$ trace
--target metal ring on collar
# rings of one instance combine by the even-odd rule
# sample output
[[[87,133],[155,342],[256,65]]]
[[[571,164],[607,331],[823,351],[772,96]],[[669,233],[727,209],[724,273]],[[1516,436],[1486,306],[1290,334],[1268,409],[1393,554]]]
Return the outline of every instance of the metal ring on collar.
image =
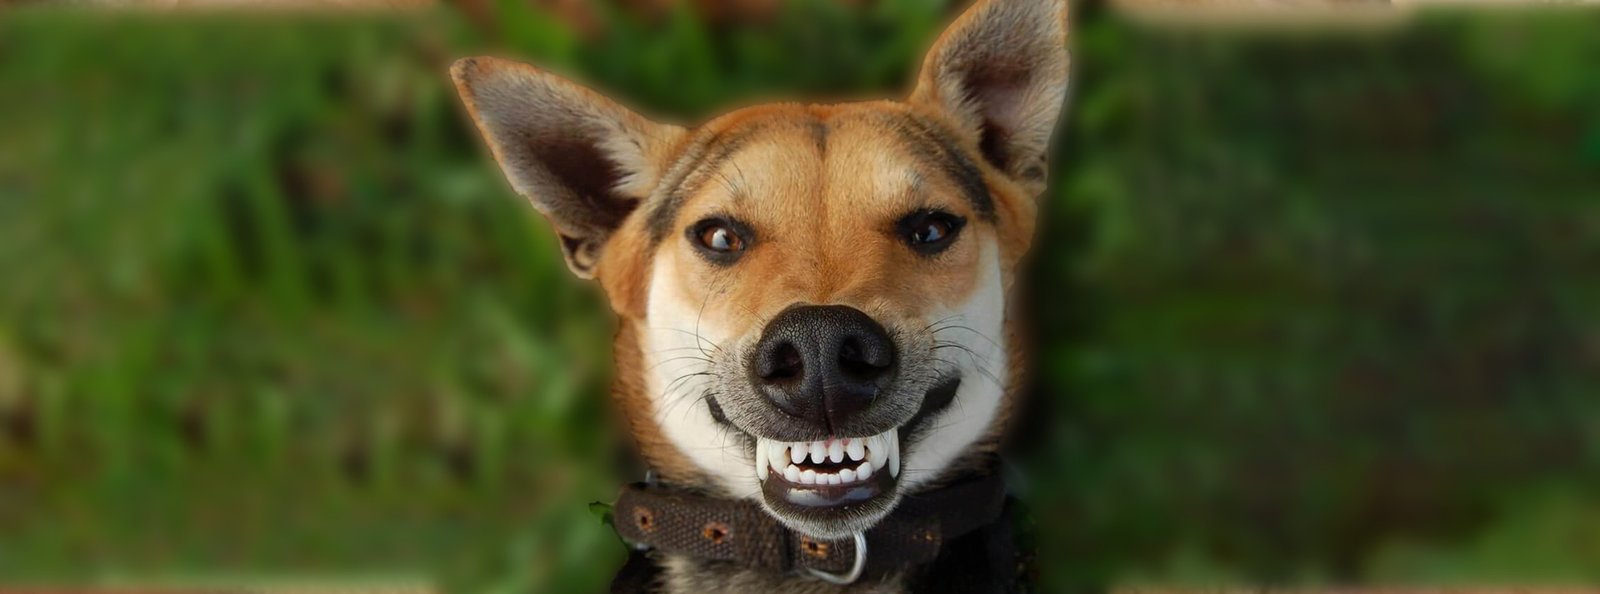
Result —
[[[813,576],[832,584],[839,585],[848,585],[857,581],[861,576],[865,568],[867,555],[867,545],[866,540],[862,532],[855,532],[853,536],[855,547],[855,557],[853,566],[849,572],[841,575],[827,572],[812,568],[806,568],[807,572]]]

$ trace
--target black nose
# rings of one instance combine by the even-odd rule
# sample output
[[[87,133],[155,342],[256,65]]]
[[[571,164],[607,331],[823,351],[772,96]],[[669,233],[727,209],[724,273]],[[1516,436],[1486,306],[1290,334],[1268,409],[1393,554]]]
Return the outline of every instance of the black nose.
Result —
[[[773,319],[764,330],[756,349],[751,372],[756,386],[780,409],[792,415],[824,424],[831,430],[868,407],[893,378],[896,362],[895,346],[883,327],[865,313],[847,306],[807,306],[791,306]]]

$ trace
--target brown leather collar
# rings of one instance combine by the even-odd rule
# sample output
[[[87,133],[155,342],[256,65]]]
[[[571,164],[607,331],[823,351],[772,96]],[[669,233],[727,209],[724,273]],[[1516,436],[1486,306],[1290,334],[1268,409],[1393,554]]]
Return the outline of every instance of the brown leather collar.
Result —
[[[614,527],[623,540],[638,547],[705,560],[725,561],[779,573],[798,573],[842,580],[854,574],[865,581],[935,560],[943,544],[999,520],[1006,498],[1004,480],[996,473],[928,492],[904,497],[895,511],[860,538],[866,543],[864,559],[858,562],[856,538],[829,541],[811,538],[787,529],[753,501],[716,498],[664,486],[637,483],[624,487],[614,508]]]

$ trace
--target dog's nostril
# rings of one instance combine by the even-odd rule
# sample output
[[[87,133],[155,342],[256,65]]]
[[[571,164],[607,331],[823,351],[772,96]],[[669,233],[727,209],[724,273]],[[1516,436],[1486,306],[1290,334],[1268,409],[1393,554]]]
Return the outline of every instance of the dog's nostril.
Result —
[[[887,349],[878,343],[864,344],[862,337],[851,336],[845,339],[839,348],[838,359],[841,371],[857,378],[869,379],[880,375],[893,365],[892,356]]]
[[[841,370],[849,374],[857,376],[872,376],[883,370],[886,365],[870,357],[857,338],[852,337],[846,339],[840,347],[838,359]]]
[[[797,379],[802,376],[804,369],[803,359],[797,348],[791,343],[785,342],[775,347],[765,359],[762,364],[759,374],[761,378],[770,382],[782,382]]]

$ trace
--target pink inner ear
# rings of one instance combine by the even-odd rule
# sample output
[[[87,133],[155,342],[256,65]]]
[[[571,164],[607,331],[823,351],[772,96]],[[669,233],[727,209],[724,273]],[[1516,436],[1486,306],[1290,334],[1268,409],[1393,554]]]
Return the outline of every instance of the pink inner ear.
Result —
[[[978,115],[981,120],[980,149],[986,159],[1003,170],[1009,170],[1013,159],[1018,156],[1009,154],[1013,133],[1024,124],[1025,113],[1024,96],[1028,89],[1029,75],[1024,70],[982,72],[970,85],[969,90],[974,104],[979,111]]]
[[[595,93],[528,65],[485,57],[459,60],[452,68],[452,76],[470,112],[514,188],[551,221],[562,238],[562,247],[572,268],[582,276],[590,275],[601,246],[637,206],[637,199],[620,188],[629,179],[637,179],[649,165],[648,145],[681,132],[678,128],[651,123]]]
[[[960,119],[978,138],[984,159],[1002,170],[1027,179],[1042,178],[1042,174],[1026,173],[1039,168],[1064,97],[1066,82],[1066,51],[1062,0],[981,0],[935,48],[929,65],[934,78],[922,81],[927,91],[919,89],[920,96],[937,99],[943,108]]]
[[[1033,69],[1019,57],[995,52],[992,48],[980,47],[960,57],[960,62],[948,65],[942,76],[947,77],[961,93],[959,106],[950,106],[968,111],[963,116],[976,130],[982,155],[991,165],[1009,172],[1017,158],[1026,156],[1014,154],[1015,134],[1029,124],[1030,110],[1036,108],[1028,103],[1035,77]]]

